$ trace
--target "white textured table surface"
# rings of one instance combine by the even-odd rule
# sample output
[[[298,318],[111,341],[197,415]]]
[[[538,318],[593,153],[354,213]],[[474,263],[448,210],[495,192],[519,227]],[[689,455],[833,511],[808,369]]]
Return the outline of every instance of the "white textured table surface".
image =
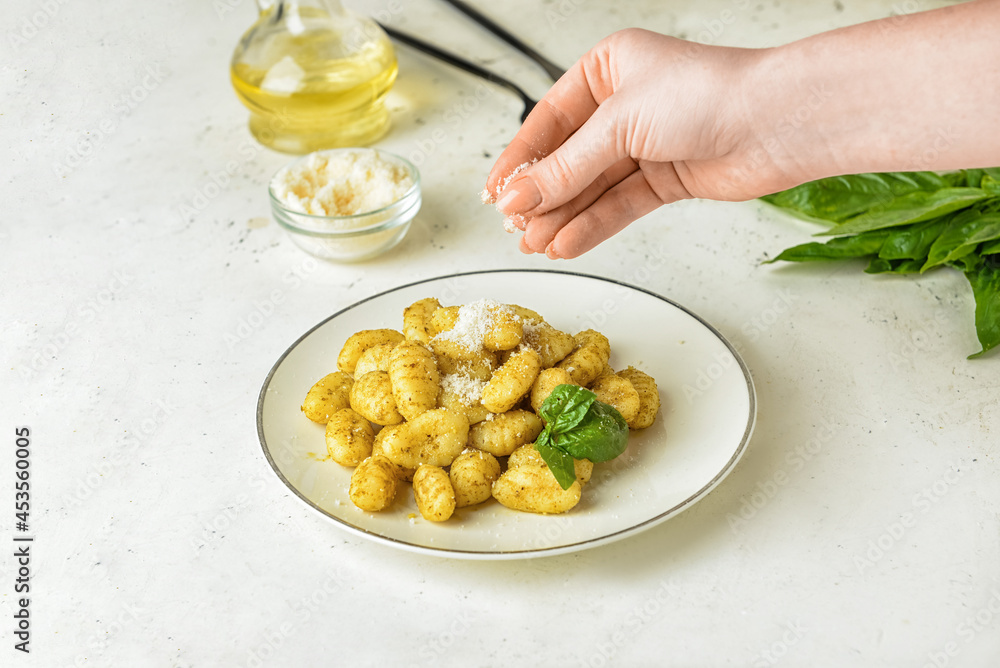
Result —
[[[425,205],[405,243],[381,259],[355,266],[315,263],[293,246],[267,218],[266,180],[288,157],[256,147],[228,81],[228,56],[255,14],[249,0],[79,3],[8,3],[0,54],[2,341],[0,535],[0,664],[7,666],[501,666],[989,666],[1000,656],[1000,482],[996,468],[1000,357],[966,361],[976,347],[969,287],[956,272],[899,280],[869,277],[857,265],[780,268],[759,263],[812,232],[755,204],[685,202],[656,212],[582,259],[553,265],[541,256],[525,257],[477,197],[490,165],[517,128],[518,102],[505,94],[400,47],[401,74],[391,99],[395,129],[378,145],[421,160]],[[756,381],[760,414],[748,454],[718,489],[684,514],[634,538],[576,554],[524,561],[466,562],[414,555],[350,536],[303,505],[273,476],[256,438],[255,406],[260,384],[277,357],[306,329],[348,304],[410,280],[470,269],[551,266],[612,277],[651,289],[698,312],[740,347]],[[749,1],[601,2],[505,2],[511,26],[565,66],[613,29],[636,25],[712,43],[759,46],[938,3]],[[419,0],[394,13],[393,23],[485,62],[541,94],[546,81],[528,64],[437,1]],[[31,654],[15,651],[14,477],[14,428],[31,428]],[[459,113],[478,91],[487,98],[470,113]]]

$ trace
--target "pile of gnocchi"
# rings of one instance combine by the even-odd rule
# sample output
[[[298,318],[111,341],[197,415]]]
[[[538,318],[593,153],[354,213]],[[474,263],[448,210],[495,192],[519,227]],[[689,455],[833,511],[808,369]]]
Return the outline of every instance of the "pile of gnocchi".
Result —
[[[404,483],[411,483],[417,507],[424,519],[437,522],[448,520],[457,508],[479,505],[493,498],[510,509],[547,514],[564,513],[578,504],[595,465],[586,459],[574,461],[577,480],[566,490],[560,486],[533,445],[544,425],[539,413],[543,402],[557,385],[573,384],[591,389],[599,400],[618,409],[632,431],[652,425],[661,406],[656,383],[650,375],[632,367],[616,372],[609,365],[611,346],[606,336],[590,328],[573,335],[556,329],[531,309],[484,299],[461,306],[442,306],[435,298],[425,298],[404,309],[402,331],[387,329],[362,330],[349,336],[338,355],[336,371],[323,377],[308,391],[301,409],[308,419],[324,425],[328,457],[342,466],[354,467],[348,496],[359,509],[375,512],[390,508]]]

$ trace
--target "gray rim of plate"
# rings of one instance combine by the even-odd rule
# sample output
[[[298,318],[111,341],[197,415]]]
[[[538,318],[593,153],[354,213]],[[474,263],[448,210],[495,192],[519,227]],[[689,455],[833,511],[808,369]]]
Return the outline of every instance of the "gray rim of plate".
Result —
[[[353,533],[393,546],[401,546],[408,550],[443,557],[452,555],[467,558],[490,559],[553,555],[579,550],[588,545],[593,547],[610,543],[660,523],[681,512],[709,493],[729,474],[746,450],[754,428],[756,417],[756,393],[750,372],[743,359],[733,346],[715,327],[687,308],[655,292],[614,279],[572,271],[527,268],[529,269],[498,269],[463,272],[432,277],[401,285],[364,298],[340,310],[316,324],[289,346],[274,364],[265,379],[258,397],[256,416],[258,437],[264,454],[271,468],[283,483],[304,503],[327,518],[335,521]],[[367,302],[400,290],[427,283],[453,278],[501,273],[528,273],[564,275],[614,284],[649,295],[682,311],[696,320],[724,344],[734,357],[742,371],[747,387],[749,406],[748,420],[741,442],[728,462],[705,486],[678,504],[647,520],[611,533],[570,544],[551,547],[520,550],[480,551],[430,547],[377,534],[350,523],[325,511],[302,494],[281,472],[272,457],[265,438],[262,414],[266,393],[272,378],[286,357],[306,338],[316,330],[348,311]]]

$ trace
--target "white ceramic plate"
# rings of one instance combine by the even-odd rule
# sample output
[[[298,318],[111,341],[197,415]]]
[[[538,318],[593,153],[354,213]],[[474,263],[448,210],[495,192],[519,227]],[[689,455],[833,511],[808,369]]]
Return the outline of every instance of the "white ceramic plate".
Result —
[[[755,420],[755,394],[751,376],[735,350],[716,330],[685,308],[645,290],[598,277],[557,271],[503,270],[450,275],[406,285],[358,302],[318,324],[299,339],[278,360],[264,382],[258,401],[258,432],[265,456],[281,480],[304,502],[351,533],[388,545],[417,552],[464,559],[517,559],[571,552],[611,542],[647,529],[674,516],[706,495],[731,471],[747,447]],[[632,365],[652,375],[658,383],[663,408],[654,425],[631,436],[629,449],[617,459],[597,466],[578,506],[565,515],[544,516],[508,510],[492,499],[477,507],[459,509],[449,522],[429,523],[419,515],[408,484],[403,486],[391,510],[371,514],[354,507],[348,496],[351,470],[326,459],[324,427],[310,422],[299,410],[302,400],[314,382],[335,369],[337,355],[347,337],[358,330],[387,327],[401,329],[403,308],[424,297],[436,297],[444,305],[462,304],[485,298],[532,308],[558,328],[572,332],[594,327],[608,336],[612,345],[612,366],[617,369]]]

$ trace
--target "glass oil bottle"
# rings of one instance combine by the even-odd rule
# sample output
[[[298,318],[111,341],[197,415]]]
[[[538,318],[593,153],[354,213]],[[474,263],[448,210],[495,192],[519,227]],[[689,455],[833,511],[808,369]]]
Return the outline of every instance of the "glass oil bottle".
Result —
[[[231,80],[239,99],[250,111],[249,128],[254,137],[264,145],[282,152],[300,154],[328,148],[369,145],[382,137],[388,130],[389,118],[384,99],[397,76],[397,62],[391,42],[376,22],[344,9],[339,0],[273,1],[265,4],[259,0],[260,12],[258,20],[243,36],[234,53],[231,64]]]

